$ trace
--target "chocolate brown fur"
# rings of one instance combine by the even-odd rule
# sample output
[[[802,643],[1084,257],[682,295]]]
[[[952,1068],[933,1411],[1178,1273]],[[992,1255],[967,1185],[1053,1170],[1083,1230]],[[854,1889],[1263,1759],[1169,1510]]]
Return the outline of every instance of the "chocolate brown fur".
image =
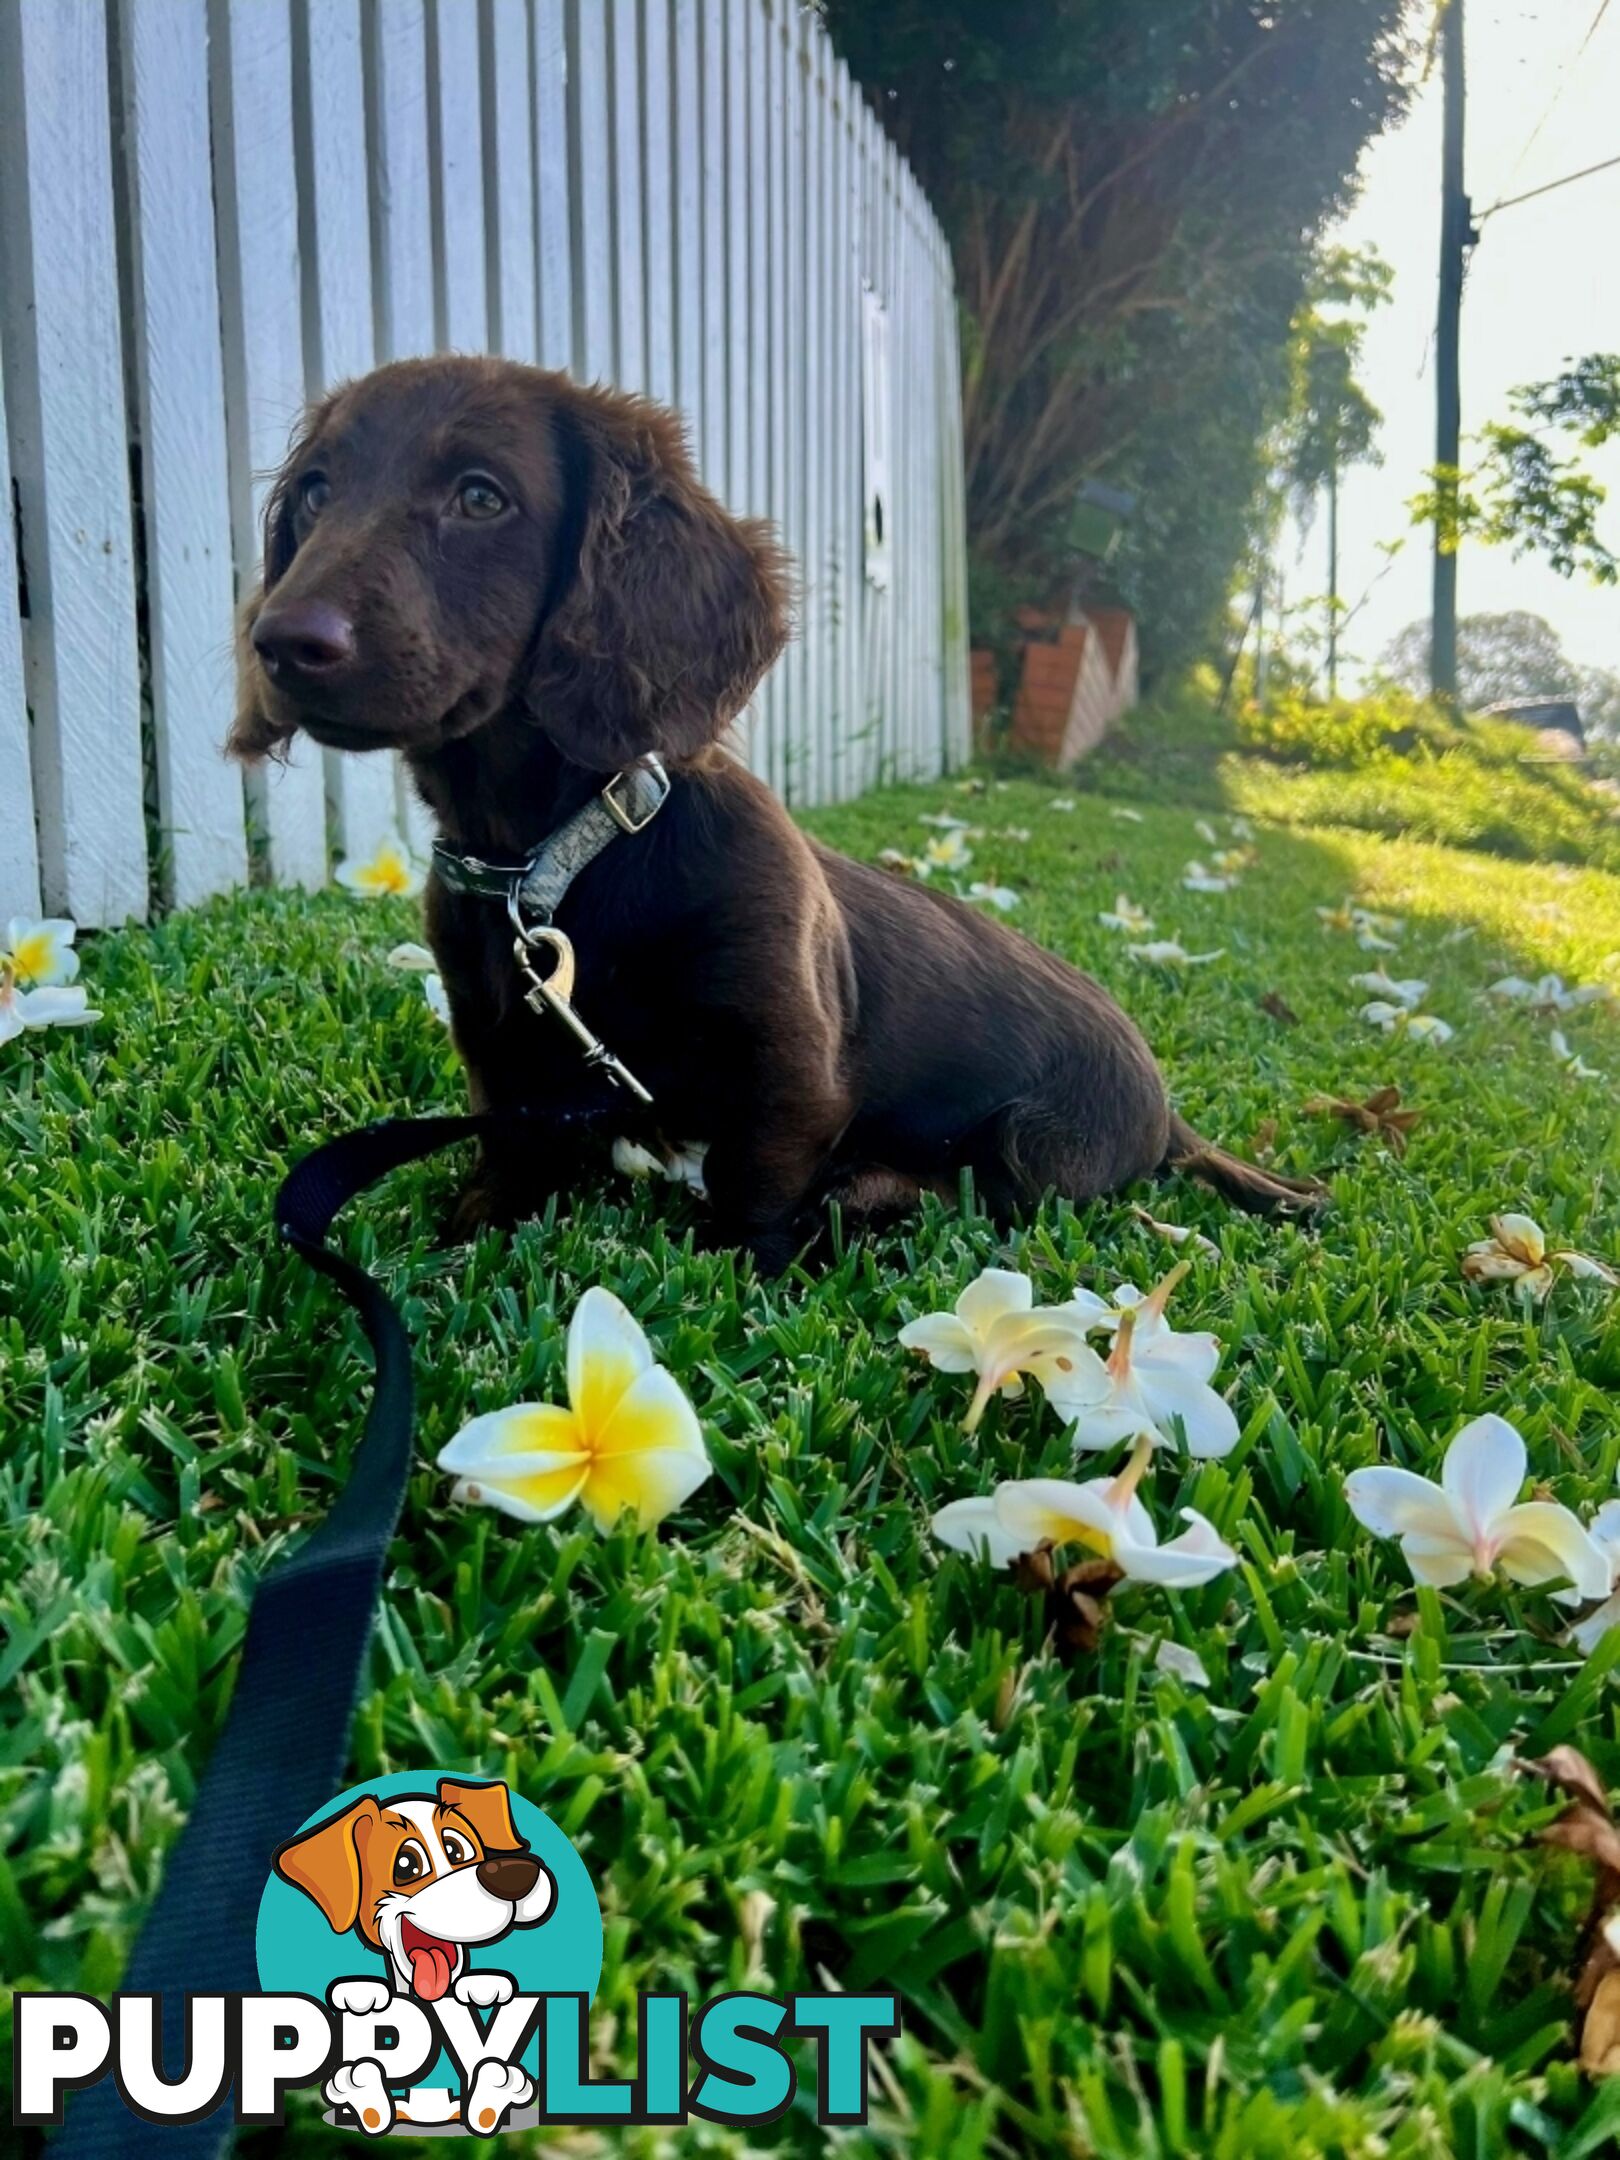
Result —
[[[706,1176],[719,1232],[779,1268],[806,1239],[829,1198],[866,1217],[893,1214],[926,1189],[954,1195],[964,1168],[1000,1217],[1053,1191],[1080,1202],[1179,1162],[1254,1210],[1310,1207],[1320,1189],[1274,1177],[1208,1146],[1168,1109],[1160,1074],[1140,1033],[1096,982],[971,908],[833,853],[808,839],[719,740],[789,636],[788,568],[767,527],[732,519],[695,479],[677,420],[653,405],[497,359],[400,362],[336,392],[311,413],[268,507],[264,588],[244,613],[240,708],[229,746],[246,759],[274,753],[298,728],[339,749],[398,747],[449,843],[491,861],[518,861],[636,754],[658,749],[674,779],[667,807],[642,834],[616,842],[575,881],[558,915],[578,954],[577,1009],[653,1092],[657,1112],[639,1127],[626,1105],[618,1129],[652,1140],[708,1141]],[[524,1007],[503,908],[452,894],[431,878],[426,915],[474,1105],[570,1112],[601,1093],[558,1026]],[[533,1145],[488,1148],[459,1209],[462,1228],[519,1218],[585,1167],[576,1128],[542,1119]],[[472,519],[459,488],[469,470],[494,481],[507,508]],[[271,674],[253,643],[291,636]],[[306,676],[300,655],[339,652]],[[296,642],[311,622],[327,645]]]

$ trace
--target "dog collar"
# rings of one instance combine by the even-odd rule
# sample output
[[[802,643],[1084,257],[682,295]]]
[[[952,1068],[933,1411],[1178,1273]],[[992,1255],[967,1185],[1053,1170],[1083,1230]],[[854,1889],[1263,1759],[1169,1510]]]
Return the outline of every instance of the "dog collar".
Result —
[[[496,866],[435,841],[432,848],[433,867],[441,881],[453,893],[514,903],[529,920],[550,924],[575,878],[618,837],[638,834],[653,820],[668,799],[671,784],[660,758],[651,754],[616,773],[580,811],[540,842],[521,864]]]

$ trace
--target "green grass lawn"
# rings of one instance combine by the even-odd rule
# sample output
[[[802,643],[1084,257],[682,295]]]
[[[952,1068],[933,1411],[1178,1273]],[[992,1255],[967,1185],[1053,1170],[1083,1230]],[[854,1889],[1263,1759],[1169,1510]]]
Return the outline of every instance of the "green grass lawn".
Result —
[[[1243,1219],[1185,1184],[1129,1195],[1208,1235],[1173,1317],[1218,1332],[1243,1442],[1224,1462],[1158,1461],[1152,1510],[1197,1505],[1242,1553],[1243,1567],[1191,1595],[1129,1591],[1092,1658],[1049,1648],[1040,1605],[929,1539],[931,1510],[1008,1477],[1066,1471],[1065,1431],[1038,1396],[994,1405],[971,1442],[957,1429],[968,1387],[903,1357],[895,1332],[993,1263],[1026,1267],[1045,1297],[1157,1276],[1174,1256],[1117,1201],[1047,1208],[1011,1235],[945,1207],[825,1268],[764,1283],[731,1255],[695,1253],[687,1196],[608,1184],[509,1239],[435,1248],[454,1165],[405,1171],[345,1221],[345,1245],[390,1283],[417,1342],[421,1446],[353,1743],[353,1775],[449,1764],[507,1777],[576,1840],[601,1892],[608,1952],[594,2019],[598,2069],[626,2071],[638,1988],[893,1986],[906,2033],[882,2058],[870,2128],[835,2135],[850,2154],[1219,2156],[1601,2154],[1620,2136],[1620,2087],[1593,2087],[1574,2069],[1568,1980],[1587,1883],[1530,1841],[1555,1808],[1510,1760],[1573,1739],[1620,1783],[1614,1637],[1583,1667],[1546,1597],[1486,1587],[1415,1596],[1398,1551],[1359,1529],[1341,1494],[1346,1471],[1382,1459],[1432,1472],[1461,1421],[1494,1408],[1521,1426],[1537,1483],[1586,1515],[1617,1490],[1620,1299],[1566,1283],[1539,1314],[1460,1280],[1459,1255],[1497,1209],[1523,1208],[1585,1251],[1620,1256],[1614,1086],[1568,1078],[1536,1023],[1481,996],[1505,972],[1620,982],[1620,877],[1297,823],[1258,829],[1259,863],[1231,895],[1182,892],[1202,807],[1162,808],[1139,764],[1131,824],[1089,793],[1067,814],[1032,780],[967,799],[948,783],[880,795],[806,822],[858,855],[922,844],[918,813],[946,808],[987,826],[970,872],[1020,891],[1019,925],[1096,973],[1145,1025],[1185,1112],[1211,1137],[1332,1180],[1335,1207],[1314,1232]],[[254,1578],[328,1503],[354,1447],[369,1372],[360,1337],[333,1293],[270,1238],[273,1188],[310,1144],[364,1118],[460,1105],[457,1064],[414,979],[384,965],[416,909],[327,895],[246,898],[85,944],[85,976],[106,1016],[90,1034],[30,1035],[0,1050],[0,1964],[9,1984],[110,1991],[223,1715]],[[537,1527],[452,1508],[432,1455],[475,1411],[561,1392],[561,1329],[588,1283],[626,1300],[699,1407],[717,1473],[657,1535]],[[1363,1026],[1347,977],[1377,963],[1313,913],[1349,895],[1408,919],[1392,973],[1424,976],[1456,1040],[1431,1049]],[[1423,1115],[1404,1160],[1300,1110],[1314,1090],[1359,1095],[1393,1080]],[[615,2153],[818,2152],[828,2140],[802,2108],[753,2141],[712,2129],[620,2133]],[[1136,962],[1096,918],[1122,888],[1215,965],[1172,977]],[[1591,1064],[1620,1077],[1620,1017],[1596,1008],[1567,1024]],[[311,2105],[248,2150],[334,2150]],[[1164,1638],[1197,1652],[1207,1689],[1158,1668]],[[550,2132],[528,2149],[608,2150],[584,2134]],[[1299,1017],[1289,1028],[1258,1007],[1275,990]]]

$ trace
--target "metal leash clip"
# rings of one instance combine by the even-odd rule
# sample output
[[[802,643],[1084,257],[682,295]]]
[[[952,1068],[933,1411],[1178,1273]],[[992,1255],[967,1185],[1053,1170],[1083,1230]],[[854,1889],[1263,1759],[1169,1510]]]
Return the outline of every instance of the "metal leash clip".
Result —
[[[517,933],[513,948],[515,964],[528,986],[524,1001],[539,1017],[551,1013],[566,1026],[580,1047],[586,1066],[600,1070],[613,1085],[622,1087],[647,1106],[654,1102],[650,1092],[585,1023],[571,1002],[576,972],[574,945],[565,933],[549,925],[527,925],[523,920],[519,899],[515,891],[508,898],[508,914]],[[544,979],[537,973],[532,955],[541,948],[554,956],[554,966]]]

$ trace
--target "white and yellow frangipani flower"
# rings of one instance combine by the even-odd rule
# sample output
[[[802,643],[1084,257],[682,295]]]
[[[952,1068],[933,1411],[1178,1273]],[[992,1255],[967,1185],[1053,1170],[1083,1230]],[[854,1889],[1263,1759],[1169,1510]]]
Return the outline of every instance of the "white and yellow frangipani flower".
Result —
[[[1557,973],[1547,973],[1534,980],[1510,975],[1491,983],[1488,994],[1504,1002],[1519,1005],[1538,1016],[1564,1014],[1594,1003],[1613,1001],[1615,993],[1606,985],[1589,985],[1569,988]]]
[[[1393,952],[1398,948],[1392,941],[1404,927],[1401,919],[1379,914],[1348,899],[1339,908],[1317,906],[1315,913],[1325,928],[1353,934],[1361,950],[1373,952]]]
[[[1175,1444],[1178,1426],[1190,1455],[1202,1458],[1226,1456],[1235,1446],[1241,1433],[1232,1407],[1209,1384],[1220,1360],[1221,1345],[1210,1331],[1179,1333],[1164,1319],[1168,1300],[1191,1266],[1183,1259],[1148,1293],[1123,1283],[1108,1301],[1080,1288],[1071,1300],[1087,1331],[1112,1335],[1112,1346],[1104,1367],[1108,1388],[1100,1394],[1082,1372],[1080,1387],[1071,1388],[1067,1375],[1055,1375],[1045,1383],[1054,1408],[1071,1423],[1075,1449],[1098,1450],[1144,1436],[1153,1444]]]
[[[1356,1519],[1376,1535],[1398,1539],[1415,1580],[1437,1587],[1451,1587],[1473,1576],[1491,1579],[1499,1570],[1515,1582],[1531,1587],[1564,1578],[1584,1597],[1606,1596],[1612,1579],[1609,1559],[1570,1510],[1551,1501],[1518,1502],[1527,1467],[1525,1443],[1515,1428],[1502,1417],[1488,1413],[1465,1424],[1448,1446],[1438,1484],[1404,1469],[1385,1465],[1357,1470],[1346,1479],[1346,1499]]]
[[[23,991],[9,961],[0,962],[0,1045],[8,1042],[30,1030],[41,1030],[53,1026],[70,1028],[90,1025],[101,1018],[101,1011],[89,1006],[87,993],[81,986],[53,985]]]
[[[1177,1225],[1153,1216],[1150,1211],[1138,1204],[1132,1203],[1129,1208],[1130,1215],[1146,1229],[1173,1245],[1179,1246],[1189,1244],[1206,1253],[1218,1256],[1219,1248],[1211,1239],[1187,1226]]]
[[[947,833],[956,832],[967,834],[972,830],[970,822],[951,813],[943,812],[919,813],[918,822]]]
[[[1197,954],[1189,952],[1176,939],[1163,939],[1127,947],[1131,956],[1152,965],[1174,968],[1211,964],[1224,956],[1224,947]]]
[[[708,1149],[708,1143],[686,1143],[661,1153],[621,1135],[612,1142],[611,1158],[614,1169],[635,1181],[644,1181],[657,1177],[674,1184],[687,1186],[700,1198],[706,1197],[704,1166]]]
[[[1021,1272],[989,1267],[962,1291],[952,1312],[933,1312],[907,1323],[898,1333],[901,1346],[927,1358],[936,1371],[977,1374],[979,1380],[962,1427],[974,1431],[992,1394],[1019,1395],[1025,1375],[1035,1378],[1050,1394],[1054,1381],[1081,1398],[1106,1390],[1101,1359],[1088,1347],[1083,1317],[1071,1306],[1035,1309],[1033,1282]]]
[[[343,860],[337,865],[333,874],[337,883],[346,889],[366,897],[413,897],[422,890],[425,874],[397,835],[387,835],[380,839],[369,858],[358,861]]]
[[[643,1529],[662,1521],[712,1473],[697,1415],[675,1378],[657,1363],[643,1331],[617,1297],[595,1285],[579,1301],[568,1329],[566,1358],[568,1407],[526,1403],[476,1417],[440,1451],[437,1466],[456,1475],[451,1498],[494,1507],[525,1523],[547,1522],[578,1501],[605,1532],[627,1511]]]
[[[1455,1032],[1451,1025],[1435,1015],[1413,1013],[1406,1005],[1393,1003],[1386,999],[1373,999],[1360,1009],[1359,1017],[1388,1034],[1405,1034],[1415,1041],[1441,1045],[1450,1040]]]
[[[1120,804],[1110,808],[1109,816],[1115,821],[1139,824],[1144,822],[1143,812]]]
[[[1562,1064],[1571,1077],[1580,1080],[1601,1080],[1605,1075],[1591,1066],[1575,1051],[1562,1031],[1555,1028],[1549,1031],[1548,1042],[1550,1051],[1557,1062]]]
[[[1612,1287],[1620,1284],[1620,1275],[1601,1261],[1569,1248],[1550,1249],[1541,1225],[1524,1213],[1507,1212],[1490,1217],[1492,1237],[1470,1244],[1463,1256],[1460,1269],[1467,1280],[1482,1282],[1512,1282],[1516,1295],[1526,1302],[1542,1302],[1552,1288],[1557,1272],[1564,1272],[1577,1279],[1598,1280]]]
[[[1220,875],[1235,878],[1243,871],[1256,865],[1260,859],[1257,848],[1246,845],[1217,851],[1212,858],[1213,867]]]
[[[1609,1593],[1599,1605],[1570,1627],[1568,1636],[1583,1652],[1590,1654],[1605,1634],[1620,1623],[1620,1500],[1611,1500],[1602,1505],[1587,1528],[1591,1539],[1605,1555],[1610,1571]],[[1565,1603],[1584,1602],[1583,1594],[1576,1589],[1553,1593],[1557,1601]]]
[[[1013,912],[1020,904],[1020,896],[1014,888],[981,881],[974,881],[967,889],[967,898],[990,906],[1002,913]]]
[[[1101,926],[1140,937],[1150,936],[1155,926],[1155,918],[1121,891],[1116,896],[1113,910],[1099,912],[1097,919]]]
[[[423,979],[424,1000],[432,1016],[447,1028],[451,1025],[452,1020],[447,991],[442,977],[436,970],[426,973]]]
[[[78,928],[73,920],[64,918],[33,919],[20,917],[9,920],[5,945],[0,947],[0,964],[8,964],[18,985],[27,990],[71,984],[79,977],[80,956],[72,949]]]
[[[431,973],[437,969],[437,961],[431,951],[419,943],[407,941],[394,946],[387,955],[387,965],[406,972]]]
[[[998,1566],[1045,1546],[1080,1545],[1118,1566],[1126,1581],[1175,1588],[1197,1588],[1237,1563],[1238,1556],[1205,1518],[1189,1508],[1181,1513],[1191,1528],[1163,1545],[1136,1491],[1151,1458],[1151,1445],[1141,1442],[1122,1471],[1113,1478],[1081,1482],[1042,1478],[1002,1483],[989,1498],[958,1501],[940,1510],[933,1519],[934,1536],[953,1550],[983,1555]]]
[[[953,829],[927,841],[916,861],[917,875],[925,877],[937,870],[953,871],[967,868],[972,860],[972,852],[966,845],[963,830]]]
[[[1195,821],[1194,828],[1195,835],[1207,845],[1213,848],[1219,844],[1219,835],[1213,824],[1208,819],[1200,818]]]
[[[1201,893],[1225,893],[1234,889],[1239,881],[1233,876],[1213,873],[1202,861],[1194,860],[1185,864],[1182,880],[1183,887],[1190,891]]]
[[[1409,1011],[1415,1010],[1430,985],[1423,979],[1392,979],[1384,968],[1380,967],[1370,971],[1354,975],[1349,980],[1351,987],[1367,992],[1372,999],[1392,1003]]]
[[[1050,799],[1046,806],[1048,810],[1062,814],[1071,813],[1076,809],[1076,799],[1072,796],[1058,796]]]

